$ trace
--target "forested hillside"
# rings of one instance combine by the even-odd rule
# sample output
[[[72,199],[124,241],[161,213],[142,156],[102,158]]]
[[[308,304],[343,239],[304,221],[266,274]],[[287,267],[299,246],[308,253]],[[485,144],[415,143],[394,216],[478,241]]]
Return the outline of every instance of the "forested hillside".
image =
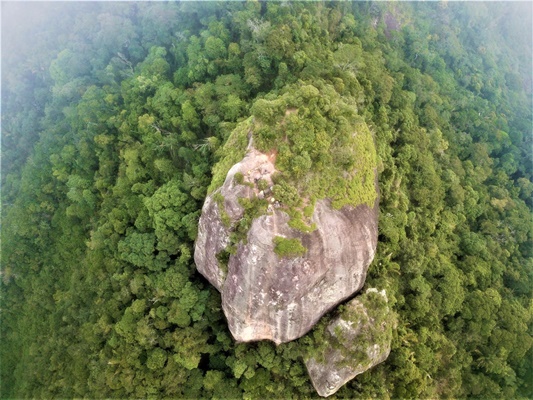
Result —
[[[327,87],[334,96],[352,99],[354,119],[365,122],[375,139],[381,201],[378,251],[365,286],[385,289],[398,320],[389,359],[341,388],[332,398],[533,398],[533,260],[531,223],[532,191],[532,3],[523,2],[421,3],[355,2],[246,2],[2,3],[2,188],[0,348],[1,398],[315,398],[301,355],[319,341],[318,329],[293,342],[275,346],[271,341],[236,345],[226,326],[219,293],[196,271],[192,258],[200,211],[211,181],[213,164],[226,156],[223,146],[238,123],[261,113],[262,105],[290,91],[304,105],[309,86]],[[295,171],[308,163],[305,154],[299,154]],[[340,151],[333,156],[340,162],[355,162]],[[329,104],[333,113],[340,104]]]

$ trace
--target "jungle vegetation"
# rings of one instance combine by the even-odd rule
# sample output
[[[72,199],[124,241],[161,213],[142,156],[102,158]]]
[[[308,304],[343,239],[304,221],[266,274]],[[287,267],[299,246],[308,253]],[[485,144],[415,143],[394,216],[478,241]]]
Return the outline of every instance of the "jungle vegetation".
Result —
[[[533,275],[531,218],[532,196],[532,105],[531,2],[418,3],[354,2],[246,2],[146,2],[2,3],[2,195],[0,324],[1,398],[308,398],[316,396],[303,365],[302,352],[317,345],[317,329],[298,340],[277,346],[269,342],[235,344],[227,328],[218,292],[196,271],[192,257],[199,215],[218,161],[224,158],[229,136],[242,124],[268,124],[279,104],[307,108],[291,119],[291,134],[298,151],[283,148],[288,179],[320,164],[321,157],[331,157],[343,165],[357,165],[348,146],[364,146],[371,134],[377,153],[369,156],[379,171],[380,211],[378,251],[365,286],[386,289],[390,307],[398,316],[389,359],[344,386],[333,398],[533,398],[532,301]],[[320,90],[346,100],[326,105],[339,122],[308,137],[305,124],[321,124]],[[359,127],[368,134],[361,143],[343,143],[323,152],[338,130]],[[277,138],[262,130],[263,147]],[[286,199],[295,197],[286,184]]]

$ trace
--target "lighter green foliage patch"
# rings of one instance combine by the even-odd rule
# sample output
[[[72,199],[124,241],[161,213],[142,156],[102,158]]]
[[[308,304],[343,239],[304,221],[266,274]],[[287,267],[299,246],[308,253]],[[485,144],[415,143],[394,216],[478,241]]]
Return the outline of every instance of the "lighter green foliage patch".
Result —
[[[274,251],[278,256],[283,257],[296,257],[301,256],[306,253],[306,249],[301,243],[300,239],[296,238],[289,239],[280,236],[276,236],[273,240],[275,246]]]
[[[248,134],[251,126],[252,118],[248,118],[248,119],[240,123],[231,134],[223,147],[219,150],[218,155],[222,157],[219,162],[213,167],[213,175],[211,183],[208,189],[208,194],[211,193],[223,184],[227,174],[233,165],[237,163],[243,159],[246,153],[246,149],[248,145]]]

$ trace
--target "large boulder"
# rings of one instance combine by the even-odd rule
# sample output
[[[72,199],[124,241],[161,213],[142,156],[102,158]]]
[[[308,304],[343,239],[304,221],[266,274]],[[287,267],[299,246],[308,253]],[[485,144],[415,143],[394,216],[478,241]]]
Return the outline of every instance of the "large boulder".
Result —
[[[320,396],[326,397],[332,395],[346,383],[355,377],[385,360],[390,353],[392,336],[392,330],[395,324],[394,316],[388,310],[386,293],[370,287],[363,295],[359,296],[347,303],[339,315],[330,322],[322,333],[322,340],[314,350],[312,355],[305,361],[308,372],[314,386]]]
[[[199,222],[199,228],[194,257],[197,268],[221,293],[223,308],[232,334],[237,341],[246,342],[267,339],[277,344],[293,340],[307,333],[324,314],[361,289],[364,284],[368,267],[374,257],[377,241],[378,199],[372,208],[365,204],[334,209],[327,199],[317,200],[311,220],[317,228],[307,233],[289,226],[289,216],[271,192],[272,176],[275,172],[275,154],[265,154],[258,151],[250,144],[243,159],[231,167],[222,186],[211,193],[206,199]],[[253,200],[259,198],[270,204],[264,214],[254,218],[244,238],[232,244],[232,235],[245,212],[241,199]],[[285,254],[277,252],[275,240],[286,240],[297,239],[303,251]],[[377,192],[377,178],[374,185]]]

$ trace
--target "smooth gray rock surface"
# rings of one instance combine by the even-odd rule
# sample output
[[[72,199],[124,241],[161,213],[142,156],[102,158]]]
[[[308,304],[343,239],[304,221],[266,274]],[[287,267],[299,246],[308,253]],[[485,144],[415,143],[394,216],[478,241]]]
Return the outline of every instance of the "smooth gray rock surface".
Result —
[[[250,146],[243,160],[232,167],[228,173],[223,186],[208,196],[202,210],[194,257],[197,268],[221,293],[224,312],[227,318],[230,330],[237,341],[246,342],[267,339],[277,344],[293,340],[307,333],[324,314],[361,289],[364,283],[368,267],[374,257],[377,241],[378,199],[373,208],[363,204],[356,207],[346,206],[339,210],[333,209],[327,199],[317,201],[312,219],[318,228],[310,233],[303,233],[288,226],[289,217],[281,208],[277,208],[271,192],[261,192],[256,185],[245,185],[262,179],[272,184],[271,176],[275,171],[273,156],[264,154]],[[226,271],[220,265],[216,255],[226,248],[230,242],[231,228],[224,225],[221,215],[225,212],[233,224],[242,217],[244,211],[238,200],[243,197],[252,198],[259,195],[263,196],[272,203],[268,213],[254,220],[248,232],[246,244],[238,243],[235,254],[230,255]],[[274,251],[273,238],[277,236],[300,239],[307,251],[303,256],[290,258],[278,256]],[[223,196],[224,211],[214,199],[218,192]],[[242,173],[245,181],[239,185],[234,178],[237,173]]]
[[[387,359],[391,349],[392,331],[395,320],[388,310],[386,293],[370,287],[363,296],[359,296],[347,303],[341,314],[327,325],[319,356],[310,358],[305,361],[308,372],[314,386],[320,396],[327,397],[333,394],[353,378]],[[369,301],[369,296],[374,296],[374,299]]]

